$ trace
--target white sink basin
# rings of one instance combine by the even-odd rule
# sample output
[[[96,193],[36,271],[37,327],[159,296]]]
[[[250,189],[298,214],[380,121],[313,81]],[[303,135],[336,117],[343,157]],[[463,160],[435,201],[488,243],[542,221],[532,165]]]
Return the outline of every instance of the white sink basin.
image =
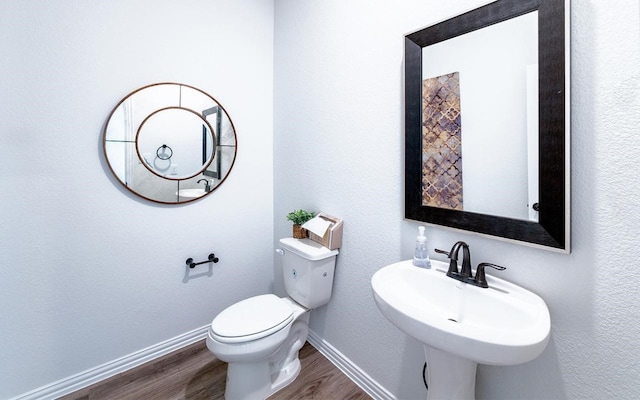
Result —
[[[202,196],[206,194],[206,191],[203,189],[196,188],[198,189],[183,189],[178,191],[177,193],[180,197],[189,198],[197,198]]]
[[[540,355],[547,345],[550,331],[550,315],[545,302],[534,293],[503,280],[487,275],[489,288],[485,289],[461,282],[446,276],[448,264],[440,261],[432,260],[432,269],[417,268],[408,260],[386,266],[375,273],[371,282],[375,301],[382,314],[402,331],[428,346],[476,363],[494,365],[512,365],[531,361]]]

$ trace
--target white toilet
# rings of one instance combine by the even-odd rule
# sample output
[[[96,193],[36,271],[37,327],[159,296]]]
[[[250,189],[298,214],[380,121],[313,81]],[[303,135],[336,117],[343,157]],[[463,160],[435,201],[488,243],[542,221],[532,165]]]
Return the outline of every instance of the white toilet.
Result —
[[[282,268],[285,286],[288,297],[280,298],[272,294],[260,295],[243,300],[228,307],[215,317],[211,324],[206,342],[208,349],[219,359],[228,363],[225,400],[251,400],[264,399],[295,380],[301,370],[297,352],[307,340],[310,310],[326,304],[331,298],[337,250],[331,250],[309,239],[284,238],[280,240],[281,249],[276,250],[282,257]]]

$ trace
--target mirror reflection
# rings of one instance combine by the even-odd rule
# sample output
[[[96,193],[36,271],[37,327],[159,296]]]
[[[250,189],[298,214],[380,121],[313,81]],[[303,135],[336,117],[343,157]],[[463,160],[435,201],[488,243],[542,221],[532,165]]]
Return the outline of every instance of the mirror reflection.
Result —
[[[234,164],[236,152],[236,135],[232,122],[223,107],[212,97],[200,90],[186,85],[173,83],[161,83],[143,87],[126,96],[113,110],[105,127],[103,140],[105,157],[111,170],[119,181],[129,190],[139,196],[155,202],[172,204],[193,201],[212,193],[225,179]]]
[[[423,205],[521,219],[537,220],[537,212],[531,208],[537,202],[538,172],[537,160],[538,75],[537,11],[527,14],[422,48],[422,63]]]
[[[167,179],[183,179],[198,175],[211,161],[215,146],[213,130],[207,121],[191,111],[180,108],[169,108],[156,111],[150,115],[143,122],[137,134],[136,147],[138,156],[143,163],[151,172]]]

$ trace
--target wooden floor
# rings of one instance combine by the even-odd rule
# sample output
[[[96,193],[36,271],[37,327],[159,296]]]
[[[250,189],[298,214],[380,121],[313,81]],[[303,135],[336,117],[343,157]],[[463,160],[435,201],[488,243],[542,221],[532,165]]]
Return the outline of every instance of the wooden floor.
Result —
[[[149,399],[172,400],[224,400],[224,392],[227,364],[217,360],[207,349],[203,340],[178,351],[60,398],[59,400],[144,400]],[[271,396],[268,400],[358,400],[371,398],[307,342],[300,352],[300,358],[302,366],[301,373],[293,383]]]

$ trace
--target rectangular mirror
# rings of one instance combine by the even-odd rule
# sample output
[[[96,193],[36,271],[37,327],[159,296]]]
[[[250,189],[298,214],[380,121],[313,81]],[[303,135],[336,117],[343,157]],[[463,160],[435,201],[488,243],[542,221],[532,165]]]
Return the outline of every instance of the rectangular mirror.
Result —
[[[500,0],[410,34],[405,39],[405,218],[465,230],[565,252],[570,250],[569,175],[569,81],[568,0]]]

